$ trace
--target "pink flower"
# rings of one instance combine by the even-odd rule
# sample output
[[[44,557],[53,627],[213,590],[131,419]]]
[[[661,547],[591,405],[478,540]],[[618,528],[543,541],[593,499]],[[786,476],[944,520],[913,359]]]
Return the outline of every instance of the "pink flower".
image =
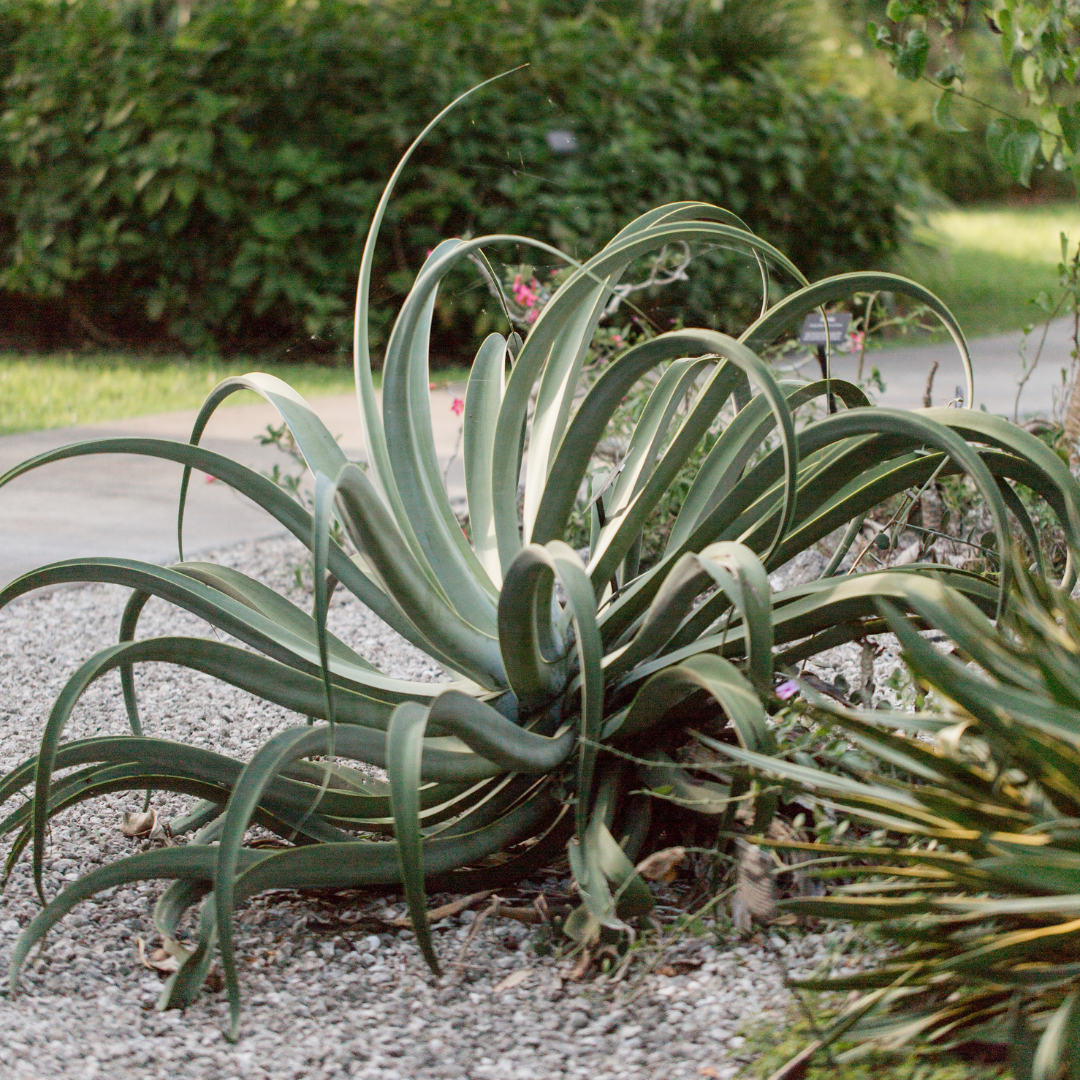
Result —
[[[799,685],[796,681],[788,679],[776,687],[776,694],[782,701],[786,701],[795,696],[799,691]]]
[[[520,273],[515,278],[512,287],[512,291],[515,301],[521,306],[527,308],[533,307],[536,303],[537,297],[535,290],[537,286],[535,279],[531,280],[532,288],[523,283]]]
[[[616,345],[620,345],[623,343],[623,339],[621,335],[617,334],[613,334],[613,341]]]
[[[861,331],[853,331],[849,333],[849,347],[851,351],[858,351],[863,348],[864,338],[864,333]]]
[[[457,416],[459,416],[464,412],[465,403],[462,399],[454,397],[450,407],[452,412]]]
[[[530,306],[526,312],[526,321],[530,323],[530,324],[534,322],[538,316],[538,311]]]

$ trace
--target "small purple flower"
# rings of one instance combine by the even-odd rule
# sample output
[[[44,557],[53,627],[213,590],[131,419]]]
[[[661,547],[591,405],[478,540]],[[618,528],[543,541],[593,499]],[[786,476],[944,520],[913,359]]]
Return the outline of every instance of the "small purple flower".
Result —
[[[799,693],[799,684],[794,680],[790,679],[785,681],[776,687],[775,693],[782,701],[786,701],[793,697]]]

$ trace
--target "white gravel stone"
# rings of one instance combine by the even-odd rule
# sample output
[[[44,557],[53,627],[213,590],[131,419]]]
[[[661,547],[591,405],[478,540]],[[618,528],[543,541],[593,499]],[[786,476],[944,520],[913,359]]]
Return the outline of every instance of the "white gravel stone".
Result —
[[[382,1080],[611,1077],[642,1080],[734,1075],[741,1068],[739,1030],[749,1023],[786,1022],[792,1007],[780,967],[769,950],[711,934],[681,941],[667,961],[688,974],[633,974],[615,987],[567,981],[571,963],[534,954],[532,935],[491,918],[474,938],[460,984],[433,981],[411,936],[348,928],[318,930],[343,910],[289,893],[261,896],[239,911],[236,927],[243,1005],[241,1040],[232,1046],[220,1034],[228,1019],[223,993],[208,992],[184,1013],[153,1010],[163,977],[139,964],[138,941],[150,952],[158,945],[149,914],[163,885],[149,882],[116,889],[78,905],[26,964],[19,994],[0,996],[0,1077],[47,1079],[108,1076],[112,1080]],[[93,651],[115,642],[126,589],[84,585],[21,598],[0,613],[0,768],[6,771],[35,753],[45,719],[64,682]],[[158,664],[141,666],[136,677],[145,731],[247,759],[273,732],[303,719],[198,674]],[[50,896],[82,873],[146,846],[119,833],[122,812],[141,809],[141,792],[110,795],[68,810],[53,821],[47,849],[44,886]],[[431,681],[445,678],[436,665],[393,633],[356,600],[339,590],[332,599],[331,629],[390,675]],[[210,558],[245,570],[300,602],[311,603],[295,580],[297,566],[309,582],[305,553],[292,539],[282,538],[220,551]],[[67,739],[128,729],[116,671],[90,686],[70,720]],[[805,973],[857,965],[840,933],[774,938],[785,967]],[[38,908],[24,858],[0,901],[0,971],[5,969],[16,936]],[[139,634],[216,635],[205,623],[153,599],[144,612]],[[435,929],[437,948],[446,957],[456,957],[474,913],[466,911]],[[157,794],[153,805],[166,819],[188,805],[189,799]],[[492,990],[505,975],[528,966],[533,977],[496,995]],[[386,913],[387,901],[358,898],[357,911]]]

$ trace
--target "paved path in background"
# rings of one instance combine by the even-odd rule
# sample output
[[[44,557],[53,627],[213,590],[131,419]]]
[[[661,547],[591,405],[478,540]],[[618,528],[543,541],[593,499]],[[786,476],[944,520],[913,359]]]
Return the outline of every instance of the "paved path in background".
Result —
[[[171,463],[127,455],[90,456],[44,466],[0,489],[0,583],[48,562],[83,556],[106,555],[164,562],[176,559],[175,515],[181,468]],[[226,486],[196,474],[185,520],[186,554],[279,533],[278,523],[250,501]],[[897,348],[866,354],[865,371],[878,366],[887,387],[879,403],[907,408],[920,407],[931,362],[940,361],[932,395],[935,405],[951,400],[963,384],[962,369],[952,344]],[[187,440],[196,412],[182,411],[93,425],[0,437],[0,472],[45,450],[80,440],[125,435]],[[210,422],[202,444],[260,470],[292,465],[275,447],[260,447],[255,438],[279,418],[270,405],[252,404],[220,409]],[[1021,334],[1015,333],[972,341],[977,404],[993,412],[1012,416]],[[1061,368],[1069,363],[1071,320],[1053,323],[1040,361],[1021,398],[1021,415],[1050,411],[1053,389],[1061,384]],[[353,394],[312,399],[311,404],[353,460],[365,458]],[[439,460],[445,464],[455,452],[461,422],[450,408],[461,387],[433,390],[431,405]],[[448,480],[452,498],[464,495],[460,456],[451,465]],[[838,377],[854,376],[855,358],[838,355],[833,370]]]
[[[939,364],[933,386],[932,400],[934,405],[940,405],[963,395],[964,377],[956,346],[949,342],[935,345],[904,346],[866,353],[864,360],[864,377],[877,366],[886,385],[886,392],[877,395],[878,404],[907,408],[921,408],[928,375],[935,359]],[[1023,333],[1015,332],[969,341],[974,373],[975,407],[985,406],[988,411],[1012,418],[1021,368],[1019,356]],[[1039,361],[1020,396],[1019,418],[1039,413],[1049,415],[1053,402],[1053,392],[1062,386],[1062,368],[1069,369],[1072,344],[1072,318],[1064,318],[1051,322]],[[833,359],[833,375],[853,379],[856,369],[856,356],[839,354]],[[1028,340],[1028,355],[1033,357],[1038,347],[1041,330],[1037,330]],[[805,367],[802,374],[809,375],[812,368]]]
[[[0,490],[0,584],[45,563],[85,556],[113,556],[167,563],[177,558],[176,511],[182,466],[135,455],[108,454],[88,456],[49,464],[23,475]],[[185,519],[185,555],[282,532],[281,526],[260,507],[221,482],[208,483],[204,474],[194,474]],[[44,451],[78,441],[119,436],[140,436],[188,441],[196,413],[193,409],[97,424],[0,437],[0,473]],[[257,403],[219,409],[208,425],[201,445],[268,473],[276,463],[285,471],[296,470],[294,463],[277,448],[260,446],[256,438],[281,419],[270,405]],[[354,394],[310,399],[313,407],[352,460],[365,460]],[[431,402],[437,451],[444,465],[455,453],[461,422],[451,408],[455,393],[451,388],[432,391]],[[460,457],[450,467],[448,483],[452,499],[465,496]]]

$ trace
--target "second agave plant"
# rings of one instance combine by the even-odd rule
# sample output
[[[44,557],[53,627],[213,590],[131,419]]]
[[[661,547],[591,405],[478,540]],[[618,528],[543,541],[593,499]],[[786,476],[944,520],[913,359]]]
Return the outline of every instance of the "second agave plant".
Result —
[[[1000,551],[1015,528],[1038,540],[1015,485],[1023,485],[1054,508],[1072,550],[1080,541],[1080,489],[1061,460],[1036,438],[998,418],[964,409],[897,410],[871,407],[860,388],[840,380],[780,381],[758,355],[812,311],[861,291],[886,289],[914,297],[941,317],[971,371],[961,332],[943,305],[919,285],[884,273],[846,274],[814,283],[730,212],[699,202],[670,203],[639,217],[583,264],[521,236],[448,240],[431,252],[402,306],[382,358],[381,403],[375,391],[366,323],[372,255],[388,200],[408,154],[392,177],[374,216],[360,270],[355,337],[356,387],[369,458],[366,470],[350,463],[310,407],[282,381],[261,374],[228,379],[210,393],[188,443],[120,438],[68,446],[17,466],[0,483],[64,457],[135,452],[198,468],[256,501],[313,552],[316,597],[312,616],[241,572],[189,560],[167,568],[123,559],[78,559],[41,568],[7,585],[0,604],[42,586],[87,581],[119,583],[131,589],[117,645],[87,658],[57,699],[42,735],[40,753],[0,780],[0,800],[29,796],[1,825],[14,839],[9,865],[28,847],[44,907],[22,935],[11,962],[13,983],[31,947],[79,900],[124,881],[171,879],[154,912],[158,930],[173,940],[184,914],[201,905],[199,940],[163,990],[163,1007],[192,1000],[219,951],[236,1029],[241,998],[232,931],[236,907],[263,889],[397,885],[405,892],[419,944],[433,970],[439,966],[426,918],[425,889],[472,890],[523,876],[567,853],[582,902],[566,930],[585,943],[651,910],[653,894],[636,871],[671,807],[704,815],[717,837],[734,828],[736,808],[751,789],[750,769],[735,765],[710,780],[674,760],[688,722],[757,755],[776,750],[768,715],[776,671],[883,626],[874,601],[884,598],[909,611],[905,579],[929,574],[994,613],[1008,581],[926,563],[883,572],[833,574],[772,596],[766,573],[840,529],[850,547],[861,518],[888,500],[952,472],[966,474],[990,516]],[[570,270],[522,339],[490,335],[475,357],[465,398],[464,467],[471,537],[464,535],[443,485],[428,410],[428,344],[437,290],[449,271],[502,242],[529,244],[565,261]],[[745,251],[765,269],[763,313],[737,337],[706,329],[681,329],[640,341],[615,356],[580,396],[582,368],[601,317],[628,266],[668,246],[705,244]],[[169,662],[211,675],[296,712],[297,723],[274,734],[249,761],[141,735],[133,669],[144,662]],[[74,803],[110,791],[146,788],[186,793],[198,800],[177,827],[195,834],[186,844],[140,853],[90,872],[53,898],[41,890],[49,818]],[[208,418],[227,395],[254,389],[279,411],[315,479],[312,513],[260,474],[197,445]],[[326,629],[331,577],[445,669],[447,681],[435,684],[390,679]],[[599,443],[625,396],[641,384],[650,391],[619,463],[597,501],[587,559],[563,542]],[[87,686],[113,668],[121,673],[131,733],[65,741],[65,722]],[[153,595],[194,613],[231,638],[137,637],[140,612]],[[650,516],[695,454],[701,459],[657,560],[642,570],[637,552]],[[250,845],[246,837],[257,823],[289,841],[284,850]],[[797,284],[770,307],[769,266]],[[764,796],[755,802],[755,828],[763,827],[776,805]],[[384,783],[349,765],[351,760],[385,768]],[[802,406],[831,403],[812,420],[795,424]],[[335,520],[352,542],[353,554],[331,536]],[[639,793],[662,785],[671,792],[661,803]]]

